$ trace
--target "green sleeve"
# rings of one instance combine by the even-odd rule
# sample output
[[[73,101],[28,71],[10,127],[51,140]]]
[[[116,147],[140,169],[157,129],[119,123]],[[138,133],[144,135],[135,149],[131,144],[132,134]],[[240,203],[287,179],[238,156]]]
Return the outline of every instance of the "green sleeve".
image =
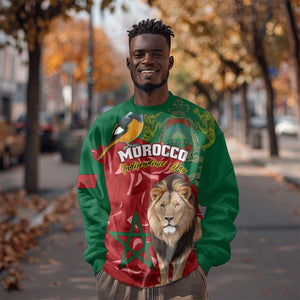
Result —
[[[238,196],[238,188],[232,163],[228,153],[223,133],[219,129],[215,141],[211,147],[206,150],[200,180],[198,192],[198,200],[201,205],[206,207],[205,216],[201,223],[202,225],[203,235],[195,244],[197,251],[197,257],[199,265],[208,273],[211,266],[217,266],[225,263],[229,260],[231,255],[230,244],[231,240],[235,237],[236,229],[234,222],[239,209]]]
[[[105,255],[107,251],[104,242],[108,218],[110,211],[110,207],[107,192],[104,174],[104,169],[102,164],[96,161],[93,157],[91,147],[84,144],[82,148],[79,169],[79,175],[97,175],[96,188],[84,188],[78,189],[78,199],[84,222],[84,229],[88,247],[84,255],[86,261],[92,265],[95,275],[102,268],[105,262]]]

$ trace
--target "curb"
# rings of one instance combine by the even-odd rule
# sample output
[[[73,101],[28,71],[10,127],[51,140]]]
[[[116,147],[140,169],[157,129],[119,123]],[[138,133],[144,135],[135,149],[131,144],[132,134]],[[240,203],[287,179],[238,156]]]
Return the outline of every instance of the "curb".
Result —
[[[250,154],[249,156],[249,151],[247,148],[247,155],[251,162],[255,164],[263,167],[270,171],[271,173],[275,174],[283,179],[284,181],[297,187],[300,188],[300,180],[299,178],[285,175],[282,174],[276,170],[266,162],[256,158],[252,158]]]
[[[252,163],[258,166],[263,167],[273,174],[279,177],[284,181],[298,188],[300,188],[300,175],[299,177],[291,176],[287,174],[289,172],[282,172],[276,167],[267,161],[263,159],[257,157],[253,157],[253,155],[251,155],[251,149],[246,145],[239,142],[236,138],[232,138],[230,142],[230,143],[234,143],[236,148],[239,149],[245,153],[248,160]]]
[[[288,176],[283,176],[283,179],[287,182],[296,186],[299,188],[300,188],[300,180],[297,178],[292,177]]]

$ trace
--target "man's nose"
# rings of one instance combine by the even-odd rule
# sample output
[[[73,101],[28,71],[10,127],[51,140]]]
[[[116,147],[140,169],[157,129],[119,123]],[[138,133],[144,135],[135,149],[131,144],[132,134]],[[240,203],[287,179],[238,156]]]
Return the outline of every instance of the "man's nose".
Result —
[[[151,63],[152,61],[152,55],[150,53],[146,53],[143,60],[143,63]]]

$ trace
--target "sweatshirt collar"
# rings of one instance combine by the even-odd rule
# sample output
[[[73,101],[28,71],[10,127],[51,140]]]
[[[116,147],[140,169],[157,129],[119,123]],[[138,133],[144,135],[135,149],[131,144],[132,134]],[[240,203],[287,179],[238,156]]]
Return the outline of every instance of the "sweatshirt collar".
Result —
[[[167,100],[163,103],[158,105],[152,106],[148,106],[138,105],[134,103],[134,95],[132,95],[132,96],[128,101],[130,111],[138,113],[151,113],[161,111],[166,111],[173,103],[175,99],[175,97],[169,90],[169,96]]]

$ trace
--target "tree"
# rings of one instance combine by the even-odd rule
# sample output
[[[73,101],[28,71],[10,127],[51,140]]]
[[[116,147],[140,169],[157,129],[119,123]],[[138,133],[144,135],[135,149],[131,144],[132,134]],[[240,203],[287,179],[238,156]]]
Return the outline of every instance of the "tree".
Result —
[[[267,115],[267,126],[269,137],[269,146],[270,156],[279,157],[279,152],[277,138],[274,127],[274,115],[273,111],[274,107],[274,90],[272,84],[271,74],[269,72],[269,67],[265,47],[267,32],[267,25],[271,22],[273,14],[273,3],[270,1],[266,2],[262,1],[255,1],[253,0],[249,1],[235,0],[236,8],[236,13],[235,17],[240,26],[241,31],[243,34],[243,40],[249,54],[254,57],[261,71],[261,75],[264,81],[267,98],[267,105],[266,109]]]
[[[87,82],[87,73],[86,75],[88,52],[88,40],[89,36],[88,27],[88,21],[72,19],[66,22],[59,18],[53,23],[51,31],[44,40],[44,49],[43,62],[45,66],[45,70],[47,77],[56,73],[61,73],[62,65],[66,62],[70,62],[74,63],[73,77],[76,82]],[[121,84],[124,80],[123,76],[125,69],[124,59],[113,49],[104,31],[94,26],[93,32],[94,40],[94,46],[93,57],[94,63],[93,78],[95,91],[113,90],[119,88]],[[119,67],[124,65],[124,67]]]
[[[27,133],[25,152],[25,188],[28,193],[38,193],[38,167],[39,145],[39,129],[38,118],[40,98],[40,81],[39,79],[42,43],[49,30],[50,22],[59,16],[67,17],[72,13],[83,10],[89,11],[93,2],[92,0],[83,0],[79,1],[75,0],[39,0],[35,1],[31,0],[8,0],[1,2],[0,10],[0,29],[4,31],[7,35],[13,37],[16,42],[15,46],[20,50],[22,49],[22,40],[26,42],[27,46],[29,65],[29,71],[27,91],[27,114],[26,135]]]
[[[289,44],[289,58],[290,62],[289,62],[291,70],[290,75],[291,85],[293,93],[293,97],[295,102],[296,108],[296,114],[298,121],[299,129],[300,127],[300,48],[299,31],[297,27],[297,23],[295,13],[295,7],[299,6],[299,1],[294,1],[294,6],[291,0],[281,0],[281,6],[284,14],[288,36]],[[300,138],[300,129],[297,136]]]

